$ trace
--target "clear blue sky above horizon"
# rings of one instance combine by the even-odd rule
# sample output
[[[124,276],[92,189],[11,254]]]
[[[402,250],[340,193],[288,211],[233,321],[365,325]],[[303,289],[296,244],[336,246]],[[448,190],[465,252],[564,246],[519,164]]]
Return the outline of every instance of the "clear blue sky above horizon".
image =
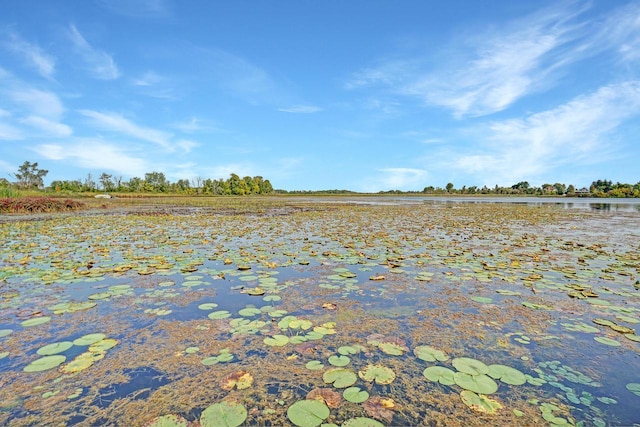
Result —
[[[293,1],[109,0],[64,1],[5,0],[0,3],[0,176],[9,179],[26,159],[49,171],[45,183],[106,173],[126,179],[154,171],[163,172],[168,179],[227,178],[230,173],[268,178],[275,188],[291,190],[348,189],[358,191],[421,190],[426,186],[510,186],[523,180],[535,185],[558,182],[583,187],[600,178],[635,184],[640,178],[640,2],[618,0],[566,1],[458,0],[435,2],[412,0]]]

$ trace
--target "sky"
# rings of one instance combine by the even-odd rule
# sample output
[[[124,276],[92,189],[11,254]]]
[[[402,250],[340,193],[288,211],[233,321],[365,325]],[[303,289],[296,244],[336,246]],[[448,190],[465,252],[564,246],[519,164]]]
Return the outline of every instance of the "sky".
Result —
[[[583,187],[598,179],[634,184],[640,181],[640,2],[631,0],[448,1],[336,0],[222,1],[188,0],[3,0],[0,4],[0,177],[13,181],[19,166],[29,160],[50,171],[44,181],[98,178],[103,172],[125,180],[160,171],[171,181],[228,178],[230,174],[265,177],[276,189],[297,190],[346,189],[363,192],[398,190],[420,191],[427,186],[510,186],[525,180],[536,186],[557,182]]]

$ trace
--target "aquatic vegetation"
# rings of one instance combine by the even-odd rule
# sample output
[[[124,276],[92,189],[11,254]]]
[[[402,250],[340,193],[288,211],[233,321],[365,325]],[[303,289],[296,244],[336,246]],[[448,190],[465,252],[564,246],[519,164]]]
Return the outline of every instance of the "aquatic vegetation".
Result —
[[[53,217],[38,221],[0,223],[0,237],[5,244],[0,250],[0,369],[6,398],[0,399],[0,425],[43,424],[54,418],[62,424],[183,425],[322,425],[360,426],[446,424],[452,420],[461,425],[623,425],[638,422],[634,401],[640,393],[639,379],[627,376],[640,369],[638,336],[634,328],[640,321],[638,214],[597,213],[513,204],[468,203],[356,204],[301,200],[213,200],[200,207],[148,207],[139,211]]]

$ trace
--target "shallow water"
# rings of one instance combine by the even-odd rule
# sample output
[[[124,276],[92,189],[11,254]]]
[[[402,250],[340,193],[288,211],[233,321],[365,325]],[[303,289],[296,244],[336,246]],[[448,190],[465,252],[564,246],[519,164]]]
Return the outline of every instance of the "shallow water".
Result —
[[[264,206],[252,201],[239,212],[206,208],[145,213],[65,216],[42,221],[1,223],[0,285],[2,292],[0,331],[0,424],[144,425],[165,414],[176,414],[195,424],[207,406],[223,401],[240,403],[247,411],[246,425],[290,425],[286,410],[317,388],[343,393],[323,378],[344,345],[358,349],[343,368],[356,374],[354,385],[370,393],[367,403],[333,402],[326,422],[340,425],[356,417],[374,418],[386,425],[625,425],[640,423],[637,409],[640,399],[626,385],[640,382],[639,343],[632,332],[640,321],[640,217],[636,208],[597,209],[534,201],[470,203],[466,200],[384,198],[363,200],[297,199]],[[455,370],[461,358],[513,367],[528,377],[526,383],[515,385],[496,379],[497,391],[486,395],[502,406],[495,414],[481,413],[463,403],[461,384],[444,385],[427,379],[422,371],[435,365]],[[91,353],[96,360],[75,370],[68,366],[89,347],[77,344],[62,352],[65,362],[44,371],[25,372],[44,345],[77,339],[93,332],[118,341],[115,347]],[[390,368],[396,376],[389,384],[367,381],[369,365]],[[415,355],[424,345],[445,352],[444,360],[425,361]],[[246,388],[227,388],[229,375],[247,372],[252,380]],[[93,302],[96,306],[60,313],[64,302]],[[24,320],[49,316],[52,320],[35,326],[22,326]],[[312,360],[324,365],[320,370],[307,369]],[[201,361],[218,357],[212,366]]]

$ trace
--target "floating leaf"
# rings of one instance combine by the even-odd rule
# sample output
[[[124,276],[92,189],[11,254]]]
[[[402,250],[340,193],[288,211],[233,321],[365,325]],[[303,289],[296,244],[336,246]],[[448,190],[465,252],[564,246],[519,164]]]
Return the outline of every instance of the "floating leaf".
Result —
[[[448,368],[439,366],[432,366],[427,368],[423,371],[423,375],[429,380],[434,382],[438,382],[444,385],[451,385],[455,384],[454,376],[455,372]]]
[[[607,337],[597,336],[599,337],[594,337],[594,340],[603,344],[610,346],[621,346],[621,344],[619,342]]]
[[[234,387],[240,390],[248,388],[252,385],[254,380],[253,376],[249,373],[245,371],[237,371],[226,376],[221,382],[221,387],[225,390],[232,390]]]
[[[514,385],[520,385],[524,384],[527,380],[524,374],[520,371],[514,368],[504,365],[497,364],[493,364],[488,366],[488,375],[494,379],[498,379],[503,382],[507,384]]]
[[[339,388],[344,388],[352,386],[357,380],[357,376],[353,371],[343,368],[329,368],[323,375],[323,379],[325,383],[332,383],[334,387]]]
[[[460,395],[464,403],[470,408],[475,411],[492,415],[497,413],[503,406],[497,401],[481,394],[477,394],[471,391],[467,390],[463,390]]]
[[[5,337],[12,334],[13,332],[13,330],[11,329],[0,329],[0,338]]]
[[[352,346],[342,346],[337,349],[339,354],[344,355],[351,355],[356,354],[360,352],[360,348],[359,348]]]
[[[373,382],[374,380],[376,384],[390,384],[396,377],[394,372],[389,368],[378,364],[374,365],[369,364],[362,370],[360,370],[358,374],[360,378],[368,382]]]
[[[393,399],[380,397],[381,396],[376,396],[369,399],[365,402],[363,404],[365,411],[369,416],[380,419],[388,423],[391,423],[393,416],[392,410],[395,406]]]
[[[26,327],[30,327],[40,325],[49,322],[52,318],[48,316],[40,316],[42,317],[37,317],[26,320],[21,322],[21,326]]]
[[[264,295],[266,291],[262,288],[257,287],[255,288],[251,288],[247,289],[246,293],[249,295],[254,296],[260,296]]]
[[[213,320],[217,320],[224,319],[230,317],[231,317],[231,313],[229,311],[225,310],[219,310],[221,311],[216,311],[209,313],[208,318]]]
[[[307,394],[306,399],[311,400],[316,400],[320,401],[324,403],[330,408],[338,408],[342,403],[342,395],[332,389],[328,388],[316,388],[311,391]]]
[[[498,390],[498,386],[493,379],[488,376],[483,374],[479,375],[473,375],[463,372],[456,372],[454,376],[455,383],[459,386],[467,390],[469,390],[479,394],[490,394],[494,393]]]
[[[118,344],[118,340],[109,338],[110,339],[103,339],[94,343],[90,345],[88,350],[91,352],[103,352],[110,349],[114,347]]]
[[[343,392],[343,397],[348,401],[354,403],[361,403],[365,401],[369,398],[369,394],[366,390],[362,390],[362,389],[356,386],[347,388]]]
[[[334,366],[341,367],[345,366],[349,364],[351,359],[347,356],[342,356],[344,355],[338,356],[335,355],[330,357],[329,358],[328,360],[330,364]]]
[[[23,370],[25,372],[36,372],[43,371],[55,368],[61,364],[66,360],[66,356],[62,355],[50,355],[37,359],[26,366]]]
[[[273,302],[280,301],[281,299],[281,297],[277,295],[268,295],[264,297],[263,296],[263,301],[268,302]]]
[[[287,413],[288,419],[295,425],[301,427],[315,427],[320,425],[330,414],[330,410],[326,404],[317,400],[302,400],[295,403],[288,408]]]
[[[218,305],[217,303],[203,303],[198,306],[198,309],[207,311],[215,308],[219,306]]]
[[[348,420],[342,423],[342,427],[384,427],[384,425],[378,421],[370,418],[364,417],[357,417]]]
[[[54,343],[46,345],[37,350],[37,354],[43,356],[52,355],[64,352],[73,346],[73,343],[69,341],[61,341],[63,342]]]
[[[239,403],[231,401],[224,401],[210,405],[202,413],[200,419],[200,423],[202,427],[236,427],[241,425],[247,418],[247,411],[245,407]]]
[[[106,335],[101,333],[91,333],[93,334],[88,334],[74,340],[73,344],[77,346],[87,346],[93,344],[106,338]]]
[[[287,345],[289,342],[289,337],[285,335],[273,335],[275,336],[265,338],[263,341],[266,345],[275,346],[279,347]]]
[[[188,427],[189,423],[186,419],[179,415],[175,414],[170,414],[157,417],[145,425],[144,427]]]
[[[68,374],[79,372],[86,369],[90,367],[94,364],[94,353],[86,352],[79,355],[73,360],[67,364],[62,366],[60,369],[61,372]]]
[[[628,390],[637,396],[640,396],[640,383],[630,383],[626,384],[627,391]]]
[[[445,361],[449,359],[447,355],[442,351],[429,346],[419,346],[414,349],[414,353],[419,359],[430,362],[441,361]]]
[[[493,302],[492,298],[486,297],[477,296],[473,296],[469,298],[474,301],[479,303],[483,303],[488,304]]]
[[[475,359],[464,357],[452,359],[452,364],[458,371],[472,375],[480,375],[488,373],[488,367],[482,362]]]
[[[110,292],[103,292],[99,293],[95,293],[88,296],[88,299],[93,300],[99,300],[106,299],[112,296],[112,293]]]
[[[261,314],[261,313],[260,309],[253,307],[250,307],[242,309],[237,313],[244,317],[249,317]]]
[[[394,343],[393,343],[382,342],[378,344],[378,348],[385,353],[390,355],[394,355],[398,356],[403,354],[407,349],[407,348]]]
[[[320,361],[316,360],[313,360],[306,363],[305,367],[310,370],[319,370],[324,368],[324,366]]]

